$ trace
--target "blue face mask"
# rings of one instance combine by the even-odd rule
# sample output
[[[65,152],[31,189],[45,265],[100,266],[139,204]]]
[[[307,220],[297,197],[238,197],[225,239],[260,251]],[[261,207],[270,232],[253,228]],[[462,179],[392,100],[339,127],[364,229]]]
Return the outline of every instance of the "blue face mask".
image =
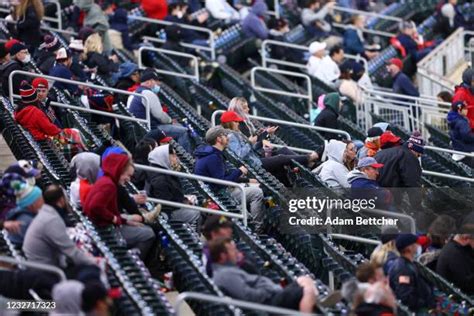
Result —
[[[160,91],[161,87],[159,85],[155,85],[151,90],[156,94],[158,94]]]

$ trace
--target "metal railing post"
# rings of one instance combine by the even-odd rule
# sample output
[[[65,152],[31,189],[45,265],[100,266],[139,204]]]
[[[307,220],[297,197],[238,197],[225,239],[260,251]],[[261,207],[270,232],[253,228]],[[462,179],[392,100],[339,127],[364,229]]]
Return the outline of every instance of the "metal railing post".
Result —
[[[454,175],[444,173],[436,172],[428,170],[423,169],[422,172],[422,174],[430,176],[445,178],[447,178],[461,181],[474,182],[474,179],[472,178]]]
[[[169,71],[156,68],[154,68],[156,72],[169,75],[186,78],[193,79],[199,81],[200,76],[199,73],[199,65],[197,57],[191,54],[184,53],[158,48],[142,46],[138,51],[138,64],[139,68],[144,68],[142,57],[142,51],[150,51],[159,52],[165,54],[184,57],[187,57],[193,60],[193,66],[194,74],[190,75],[186,73],[182,73],[173,71]]]
[[[359,211],[361,212],[370,213],[383,216],[396,218],[409,220],[410,224],[410,233],[415,234],[416,234],[416,223],[414,218],[408,215],[404,214],[387,211],[376,209],[366,209]]]
[[[354,241],[368,244],[375,245],[380,245],[381,243],[381,241],[376,240],[372,239],[355,236],[351,235],[343,234],[334,233],[336,234],[328,234],[334,239],[340,239]]]
[[[248,218],[247,201],[243,185],[238,183],[223,180],[202,176],[180,172],[165,169],[138,164],[134,164],[135,168],[141,170],[153,172],[184,178],[216,184],[224,186],[228,186],[233,187],[239,189],[241,196],[241,203],[240,208],[242,213],[239,217],[243,220],[245,226],[247,226]],[[170,201],[160,200],[166,202],[166,204],[175,203]],[[195,210],[204,211],[199,208]],[[176,206],[182,203],[178,203],[174,206]],[[227,213],[224,215],[231,214],[233,213]],[[183,208],[183,205],[178,206]],[[238,217],[234,216],[232,217]],[[239,214],[234,214],[235,215]]]
[[[474,152],[465,152],[449,149],[438,147],[426,145],[423,147],[428,150],[443,152],[461,155],[469,157],[474,157]]]
[[[0,262],[2,262],[14,264],[18,264],[23,266],[45,271],[53,273],[58,275],[60,279],[60,281],[65,281],[66,279],[65,273],[60,269],[54,266],[47,264],[40,263],[29,261],[14,258],[6,256],[0,255]]]

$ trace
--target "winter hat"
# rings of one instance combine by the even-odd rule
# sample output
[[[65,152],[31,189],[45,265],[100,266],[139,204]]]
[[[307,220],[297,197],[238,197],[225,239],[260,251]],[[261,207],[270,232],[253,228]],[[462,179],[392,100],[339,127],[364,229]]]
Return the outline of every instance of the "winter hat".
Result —
[[[35,88],[26,81],[25,80],[21,82],[20,89],[20,93],[21,99],[23,103],[28,104],[36,102],[38,98],[37,97],[37,93]]]
[[[18,162],[11,165],[5,170],[5,173],[15,173],[21,176],[26,179],[30,178],[34,178],[39,175],[40,175],[41,171],[38,169],[34,168],[32,163],[30,161],[26,160],[19,160]]]
[[[14,44],[13,44],[10,49],[9,51],[11,56],[13,56],[20,52],[21,51],[27,49],[27,47],[22,43],[18,42]]]
[[[316,42],[312,42],[309,47],[309,53],[312,55],[319,51],[326,49],[327,45],[325,42],[321,42],[315,41]]]
[[[81,40],[84,41],[91,35],[95,33],[94,29],[86,26],[80,29],[78,35]]]
[[[138,65],[132,62],[127,61],[127,62],[122,63],[119,67],[119,78],[125,78],[129,77],[138,70]]]
[[[10,52],[11,49],[14,44],[19,43],[20,43],[20,41],[16,39],[11,39],[9,40],[5,43],[5,47],[8,52]]]
[[[49,84],[48,82],[45,78],[37,77],[32,81],[32,85],[35,89],[42,88],[48,89],[49,88]]]
[[[397,58],[391,58],[387,63],[387,65],[396,65],[401,71],[403,68],[403,61],[401,59]]]
[[[239,116],[236,112],[232,111],[227,111],[223,113],[220,119],[221,123],[238,122],[242,122],[245,120]]]
[[[412,234],[400,234],[396,239],[395,244],[396,242],[396,248],[400,251],[413,244],[417,243],[418,238],[416,235]]]
[[[400,145],[401,143],[401,138],[395,135],[390,131],[385,131],[380,137],[380,145],[381,149],[384,149]]]
[[[462,75],[462,79],[463,83],[469,86],[471,85],[471,81],[474,80],[474,69],[470,67],[464,71]]]
[[[55,285],[52,291],[52,297],[56,303],[56,307],[53,314],[58,315],[62,315],[66,314],[71,315],[80,315],[81,311],[82,301],[82,295],[84,288],[84,284],[76,280],[68,280],[59,283]]]
[[[368,130],[367,134],[367,138],[368,136],[369,138],[381,136],[383,134],[383,130],[379,127],[372,127]]]
[[[339,112],[340,98],[340,97],[339,93],[335,92],[327,94],[324,98],[324,103],[326,106],[331,108],[337,113]]]
[[[407,145],[408,149],[412,150],[420,154],[424,154],[424,149],[425,143],[422,137],[421,138],[421,133],[417,131],[414,131],[412,135],[410,137],[407,142]]]
[[[45,49],[49,51],[53,52],[61,48],[61,44],[60,43],[56,37],[49,34],[48,34],[44,36],[44,41],[40,46],[39,48],[41,49]]]
[[[84,51],[84,45],[82,40],[80,39],[74,39],[70,41],[69,49],[81,52]]]
[[[25,208],[31,205],[38,200],[42,196],[42,192],[40,188],[36,186],[32,186],[28,184],[24,183],[20,184],[15,190],[16,199],[17,207],[21,209]]]

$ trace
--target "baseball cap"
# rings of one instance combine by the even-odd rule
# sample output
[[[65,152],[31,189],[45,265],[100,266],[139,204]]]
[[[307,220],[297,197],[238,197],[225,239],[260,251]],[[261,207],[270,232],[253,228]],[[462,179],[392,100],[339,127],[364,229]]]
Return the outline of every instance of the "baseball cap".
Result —
[[[385,164],[378,163],[375,158],[371,157],[364,157],[358,161],[357,167],[358,169],[366,167],[378,168],[382,168],[384,165]]]
[[[407,247],[415,243],[417,243],[418,239],[418,238],[416,235],[412,234],[401,234],[397,236],[396,241],[396,248],[400,251],[401,251]]]
[[[227,217],[220,215],[210,215],[204,223],[202,227],[202,230],[205,234],[219,229],[222,228],[231,228],[233,227],[233,223]]]
[[[236,112],[232,111],[227,111],[223,113],[220,119],[221,123],[237,122],[241,122],[245,120],[239,116]]]
[[[221,136],[225,136],[225,135],[229,134],[229,131],[225,129],[221,126],[217,126],[210,128],[206,133],[205,138],[206,142],[210,144],[214,144],[217,138]]]
[[[149,80],[159,80],[159,78],[157,74],[155,73],[153,69],[149,68],[146,68],[142,73],[140,77],[140,82],[145,82]]]
[[[403,69],[403,63],[401,59],[397,58],[392,58],[385,64],[390,65],[396,65],[398,68]]]
[[[313,54],[319,51],[326,49],[327,45],[325,42],[321,42],[315,41],[310,44],[309,49],[310,54]]]

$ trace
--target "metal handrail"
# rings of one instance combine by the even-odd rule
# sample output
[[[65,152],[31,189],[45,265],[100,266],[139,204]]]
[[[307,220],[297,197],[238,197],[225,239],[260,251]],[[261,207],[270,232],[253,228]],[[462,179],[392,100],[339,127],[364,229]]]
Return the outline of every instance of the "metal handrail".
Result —
[[[342,7],[338,6],[334,6],[333,9],[336,11],[338,11],[360,15],[375,17],[382,19],[390,20],[398,22],[402,22],[403,20],[402,18],[386,15],[373,12],[364,11],[355,9]]]
[[[220,297],[212,295],[199,293],[195,292],[183,292],[178,295],[174,304],[174,308],[178,316],[179,315],[183,315],[180,311],[181,307],[186,300],[187,299],[191,299],[209,302],[226,305],[231,305],[242,308],[245,308],[258,311],[266,312],[274,314],[287,315],[303,316],[316,315],[314,314],[303,313],[297,311],[279,307],[275,307],[270,305],[265,305],[252,302],[244,301],[235,299],[228,297]]]
[[[380,245],[381,243],[381,241],[372,239],[355,236],[345,234],[341,234],[337,233],[338,234],[328,234],[334,239],[338,239],[349,240],[364,243],[374,245]]]
[[[410,223],[410,232],[413,234],[417,233],[416,232],[416,223],[414,218],[406,214],[397,213],[393,212],[376,209],[363,209],[365,210],[361,210],[361,212],[371,213],[373,214],[402,219],[407,219]]]
[[[438,147],[426,145],[425,144],[424,149],[435,151],[444,152],[461,155],[469,157],[474,157],[474,152],[465,152],[449,149]]]
[[[423,169],[422,171],[422,175],[423,174],[430,176],[445,178],[447,178],[457,180],[470,182],[474,182],[474,179],[466,177],[454,175],[443,173],[436,172]]]
[[[128,18],[131,19],[150,23],[167,26],[171,25],[175,25],[181,28],[193,30],[198,32],[207,33],[209,36],[209,46],[203,46],[184,43],[180,44],[183,46],[199,50],[205,50],[211,52],[211,59],[215,61],[215,36],[211,29],[189,25],[187,24],[170,22],[162,20],[153,19],[144,17],[136,16],[129,15]]]
[[[275,148],[286,148],[291,150],[295,152],[300,152],[309,154],[314,152],[314,151],[302,148],[289,146],[285,145],[278,144],[272,143],[270,143],[271,146]]]
[[[121,94],[137,96],[144,100],[144,106],[146,110],[146,119],[142,119],[125,116],[119,117],[119,115],[100,111],[96,111],[99,113],[91,112],[96,110],[94,110],[78,107],[73,107],[74,110],[84,111],[101,115],[126,119],[147,123],[149,129],[151,128],[150,111],[150,106],[146,97],[141,94],[135,92],[131,92],[119,89],[97,85],[74,80],[66,79],[40,74],[38,74],[20,70],[16,70],[11,72],[8,79],[9,91],[9,98],[13,107],[14,101],[14,97],[20,98],[13,93],[13,76],[17,74],[21,74],[26,76],[35,78],[38,77],[42,78],[71,84],[79,86],[84,86],[89,87]],[[51,102],[52,105],[66,107],[71,107],[73,106],[55,102]]]
[[[438,101],[434,99],[429,98],[415,97],[391,92],[381,91],[383,90],[370,89],[363,87],[361,87],[362,90],[367,93],[375,95],[386,96],[390,97],[403,99],[417,101],[423,101],[427,103],[431,103],[436,102],[436,104],[450,106],[452,105],[448,102]],[[394,101],[391,99],[389,99],[389,101]]]
[[[248,117],[255,120],[260,121],[278,124],[291,126],[320,131],[330,133],[337,134],[341,134],[345,136],[347,140],[351,140],[351,137],[349,133],[343,130],[328,128],[299,123],[294,122],[290,122],[276,119],[265,117],[253,115],[249,115]],[[226,112],[223,110],[217,110],[213,112],[211,118],[211,122],[212,126],[216,126],[216,119],[217,115]]]
[[[35,269],[42,270],[53,273],[58,275],[60,279],[60,281],[65,281],[66,279],[65,273],[62,270],[55,266],[47,264],[40,263],[18,259],[11,257],[0,255],[0,261],[3,262],[14,264],[18,264],[22,266],[34,268]]]
[[[308,100],[308,116],[311,110],[313,101],[311,77],[309,75],[293,72],[275,69],[260,67],[253,67],[251,70],[251,83],[252,89],[263,92],[294,97],[303,98]],[[306,79],[307,85],[307,94],[295,93],[279,90],[260,87],[256,86],[256,82],[255,73],[258,71],[263,71],[285,75],[290,76],[302,78]]]
[[[41,24],[40,27],[40,29],[50,31],[59,32],[57,33],[62,33],[70,35],[75,35],[79,34],[77,32],[55,28]],[[18,22],[14,21],[7,20],[4,18],[0,18],[0,21],[6,23],[12,24],[16,24]]]
[[[156,72],[169,75],[186,78],[193,79],[199,81],[200,76],[199,73],[199,69],[198,65],[199,65],[197,57],[191,54],[183,53],[159,48],[142,46],[138,51],[138,64],[139,68],[144,68],[142,57],[142,52],[146,50],[146,51],[150,51],[159,52],[165,54],[184,57],[187,57],[193,60],[193,64],[194,74],[190,75],[186,73],[182,73],[173,71],[170,71],[154,68]]]
[[[58,24],[58,29],[61,30],[62,30],[62,25],[60,4],[59,3],[55,1],[48,2],[50,3],[55,3],[58,9],[57,14],[58,12],[58,18],[51,17],[47,16],[44,16],[42,20],[50,22],[53,22]],[[0,8],[0,12],[7,13],[11,13],[9,9],[5,8]],[[17,23],[17,21],[6,21],[8,22]]]
[[[241,214],[232,214],[235,216],[231,216],[232,213],[222,212],[222,215],[239,218],[243,220],[245,226],[247,226],[248,219],[247,202],[245,193],[243,185],[238,183],[213,178],[169,170],[155,167],[148,166],[140,164],[134,164],[135,168],[141,170],[164,174],[174,176],[181,178],[185,178],[200,181],[212,183],[224,186],[228,186],[238,188],[241,193],[241,203],[240,207],[241,211]],[[175,205],[171,205],[171,203],[175,204],[175,203],[163,200],[153,199],[156,201],[161,201],[166,202],[162,204],[164,204],[172,206],[183,207],[185,204],[185,208],[190,206],[186,204],[177,203]],[[199,211],[204,211],[203,208],[198,208],[194,208]],[[211,210],[205,209],[210,213],[215,213],[215,211],[209,212]]]
[[[359,29],[364,33],[372,34],[382,36],[391,38],[396,36],[398,34],[377,30],[375,30],[364,28]],[[337,23],[332,23],[332,26],[344,29],[346,29],[350,28],[350,26],[345,24]]]

